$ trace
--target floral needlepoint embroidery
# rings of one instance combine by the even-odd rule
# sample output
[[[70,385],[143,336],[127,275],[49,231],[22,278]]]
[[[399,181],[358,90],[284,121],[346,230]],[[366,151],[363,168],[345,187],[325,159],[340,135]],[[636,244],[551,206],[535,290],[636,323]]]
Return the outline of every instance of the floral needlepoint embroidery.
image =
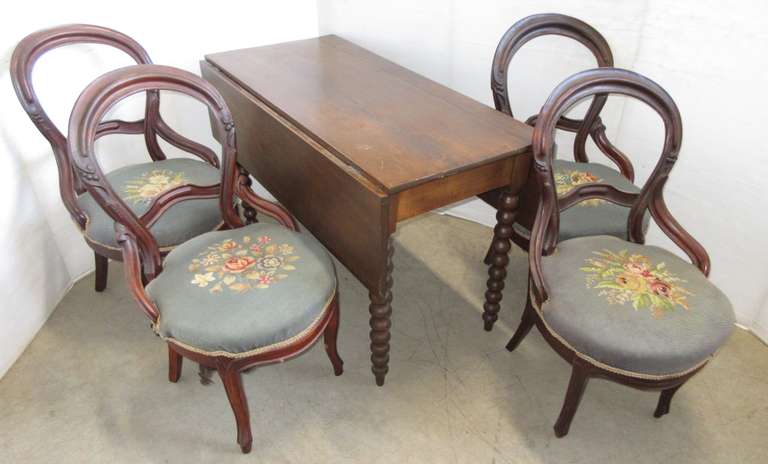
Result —
[[[586,282],[587,288],[600,289],[599,295],[604,296],[610,304],[624,304],[630,301],[635,310],[649,308],[655,318],[661,317],[665,312],[674,310],[677,305],[689,310],[686,297],[693,294],[679,285],[685,282],[666,269],[665,263],[661,262],[654,266],[646,256],[639,254],[629,254],[626,249],[616,253],[605,249],[601,252],[592,252],[597,257],[585,259],[588,265],[579,269],[587,273]]]
[[[134,204],[147,203],[161,194],[175,187],[188,183],[189,181],[183,172],[176,172],[166,169],[156,169],[151,171],[146,172],[139,177],[126,182],[123,190],[125,195],[125,199],[133,202]]]
[[[255,239],[256,245],[250,236],[244,236],[240,241],[229,239],[210,245],[191,262],[187,269],[195,276],[189,283],[201,288],[207,288],[211,294],[222,293],[225,289],[238,293],[246,292],[254,289],[265,289],[288,276],[287,272],[295,270],[294,263],[301,258],[294,254],[294,247],[287,244],[271,244],[271,237],[261,236]]]
[[[587,171],[567,170],[557,171],[554,174],[557,196],[562,196],[569,192],[579,185],[604,182],[602,179]],[[575,205],[580,206],[596,206],[606,202],[601,199],[589,199],[580,202]]]

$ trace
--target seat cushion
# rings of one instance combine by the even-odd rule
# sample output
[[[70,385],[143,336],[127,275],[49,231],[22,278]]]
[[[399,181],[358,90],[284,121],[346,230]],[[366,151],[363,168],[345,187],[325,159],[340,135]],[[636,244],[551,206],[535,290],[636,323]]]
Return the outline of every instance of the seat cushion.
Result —
[[[239,229],[205,233],[178,246],[166,256],[163,271],[145,289],[157,305],[160,315],[157,331],[160,335],[201,351],[240,354],[271,346],[297,336],[318,322],[335,294],[336,278],[333,262],[323,247],[309,233],[297,233],[275,224],[256,223]]]
[[[594,236],[561,241],[553,255],[542,258],[542,268],[550,297],[541,310],[544,320],[551,329],[577,351],[611,367],[630,372],[657,376],[680,373],[695,367],[714,354],[725,341],[733,328],[734,314],[728,298],[694,266],[662,248],[636,244],[608,236]]]
[[[191,159],[169,159],[153,162],[126,166],[109,173],[105,176],[116,192],[139,217],[148,210],[152,200],[162,193],[179,185],[189,183],[202,186],[212,185],[220,182],[220,170],[204,162]],[[222,220],[217,198],[184,201],[176,204],[163,214],[150,229],[162,249],[172,247],[202,233],[213,230],[219,226]],[[109,248],[118,248],[115,237],[114,222],[97,203],[88,192],[78,197],[78,203],[88,218],[85,234],[89,241],[98,243]]]
[[[571,238],[595,235],[609,235],[625,239],[627,238],[627,224],[630,208],[619,205],[600,199],[590,199],[578,203],[560,213],[560,222],[559,241],[567,240]],[[606,166],[596,163],[580,163],[562,160],[555,160],[553,164],[557,195],[561,197],[577,186],[589,183],[607,183],[622,191],[632,193],[639,193],[640,189],[615,170]],[[525,237],[529,237],[529,231],[522,226],[516,223],[516,230]],[[644,232],[648,227],[650,215],[646,213],[643,223]]]

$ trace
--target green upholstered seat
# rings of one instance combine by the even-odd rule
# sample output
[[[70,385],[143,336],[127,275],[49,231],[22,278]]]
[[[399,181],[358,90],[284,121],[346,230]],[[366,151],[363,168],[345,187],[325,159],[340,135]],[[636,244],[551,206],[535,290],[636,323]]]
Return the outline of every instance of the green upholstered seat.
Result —
[[[220,182],[220,170],[202,161],[181,158],[131,165],[118,169],[107,174],[108,180],[116,192],[139,217],[147,211],[152,199],[165,191],[182,184],[190,183],[201,186],[213,185]],[[161,248],[172,247],[202,233],[216,229],[222,221],[217,198],[184,201],[176,204],[163,214],[151,229]],[[115,236],[114,222],[96,202],[88,192],[78,196],[78,203],[88,218],[86,229],[84,233],[88,240],[113,248],[118,248]]]
[[[561,241],[553,254],[542,258],[542,269],[550,296],[541,309],[542,317],[551,330],[574,349],[610,367],[634,373],[659,376],[680,373],[695,367],[715,353],[732,331],[734,320],[733,310],[726,296],[718,289],[692,264],[661,248],[631,243],[611,236],[594,236]]]
[[[567,240],[571,238],[595,235],[609,235],[625,239],[627,238],[627,222],[630,208],[599,199],[589,199],[576,204],[560,213],[560,225],[559,240]],[[576,185],[593,182],[609,184],[624,192],[637,193],[641,190],[615,170],[597,163],[580,163],[562,160],[555,160],[553,165],[558,196],[562,196]],[[519,224],[515,224],[516,230],[525,237],[529,237],[529,231]],[[650,216],[646,214],[643,225],[646,231],[649,223]]]
[[[297,233],[275,224],[256,223],[242,228],[205,233],[178,246],[166,256],[163,272],[146,286],[146,290],[158,307],[160,315],[156,329],[161,336],[200,351],[238,354],[264,349],[298,336],[319,322],[335,293],[336,277],[334,265],[326,250],[308,233]]]

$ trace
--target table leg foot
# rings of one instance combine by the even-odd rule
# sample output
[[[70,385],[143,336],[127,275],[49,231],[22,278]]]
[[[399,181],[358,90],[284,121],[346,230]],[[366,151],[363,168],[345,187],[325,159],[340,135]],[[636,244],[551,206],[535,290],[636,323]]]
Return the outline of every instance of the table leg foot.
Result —
[[[378,386],[383,386],[389,363],[391,317],[392,311],[391,305],[393,280],[392,275],[393,266],[392,259],[394,247],[390,237],[387,246],[387,257],[386,270],[381,288],[376,291],[371,291],[369,295],[371,303],[369,308],[370,316],[370,341],[372,371]]]
[[[509,261],[508,253],[511,247],[511,239],[518,202],[518,197],[507,190],[500,195],[497,216],[497,224],[494,229],[494,236],[487,260],[489,265],[488,276],[483,315],[484,329],[489,332],[498,318],[502,296],[502,291],[505,285],[505,280],[507,273],[506,268]]]

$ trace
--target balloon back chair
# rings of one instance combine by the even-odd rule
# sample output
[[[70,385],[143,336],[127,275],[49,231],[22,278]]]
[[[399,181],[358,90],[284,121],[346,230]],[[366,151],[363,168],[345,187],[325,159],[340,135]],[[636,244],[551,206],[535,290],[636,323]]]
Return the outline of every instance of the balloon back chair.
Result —
[[[726,340],[733,328],[734,316],[728,298],[707,279],[710,263],[707,252],[673,217],[666,206],[663,193],[669,174],[677,160],[682,138],[681,117],[673,100],[658,84],[636,73],[616,68],[584,71],[569,78],[557,87],[542,108],[533,135],[534,175],[542,195],[532,230],[529,254],[529,294],[520,325],[507,346],[510,351],[514,350],[534,325],[556,352],[573,367],[564,404],[554,429],[558,438],[566,435],[589,378],[603,378],[641,389],[662,391],[654,416],[660,417],[668,412],[672,395],[690,378],[704,367]],[[625,240],[611,235],[599,235],[558,241],[561,210],[554,164],[554,132],[560,117],[585,98],[620,94],[642,101],[653,109],[663,120],[665,132],[661,156],[649,178],[639,193],[629,193],[608,184],[595,182],[575,187],[571,195],[586,200],[615,203],[630,209]],[[661,230],[690,258],[691,263],[664,249],[644,244],[644,218],[647,210]]]
[[[248,176],[238,170],[234,123],[224,100],[210,84],[189,72],[158,65],[138,65],[119,69],[103,75],[88,86],[76,102],[69,123],[68,150],[78,175],[86,189],[114,222],[117,242],[121,247],[128,286],[139,306],[151,321],[153,329],[168,345],[170,382],[179,380],[183,356],[219,372],[236,419],[238,443],[244,453],[250,452],[252,440],[248,408],[240,372],[254,366],[283,361],[306,351],[323,333],[327,352],[337,376],[342,374],[342,361],[337,354],[336,342],[339,320],[337,280],[333,262],[323,247],[308,234],[299,233],[297,224],[290,214],[280,206],[258,197],[248,186]],[[208,107],[215,133],[222,144],[220,179],[198,186],[193,179],[184,181],[151,200],[140,215],[101,170],[93,146],[103,126],[102,117],[118,102],[138,92],[157,92],[162,90],[179,92],[197,99]],[[214,197],[228,229],[201,234],[179,245],[163,259],[157,234],[152,227],[180,203]],[[238,197],[280,224],[260,223],[244,225],[236,209]]]
[[[58,167],[60,195],[65,206],[82,233],[86,242],[94,251],[96,272],[95,285],[96,292],[106,289],[109,259],[122,260],[122,254],[113,232],[113,223],[88,192],[74,171],[67,153],[67,139],[55,125],[42,107],[32,83],[34,66],[39,58],[49,51],[59,47],[76,44],[98,44],[110,46],[123,51],[139,64],[151,64],[150,58],[142,46],[130,37],[114,30],[92,25],[65,25],[35,32],[24,38],[14,50],[10,65],[11,77],[18,99],[34,124],[50,144]],[[143,135],[152,162],[127,166],[109,173],[110,183],[124,187],[117,191],[133,211],[140,215],[147,211],[150,200],[186,180],[206,184],[219,178],[219,160],[211,150],[176,133],[161,118],[159,110],[159,92],[149,90],[146,95],[145,119],[131,122],[117,120],[103,121],[94,133],[97,138],[109,134],[132,134]],[[162,253],[169,252],[174,246],[202,233],[216,229],[223,225],[216,199],[193,199],[177,206],[153,226]],[[202,161],[190,159],[167,159],[158,142],[158,137],[177,147],[199,157]]]
[[[609,141],[600,114],[608,98],[604,95],[596,95],[592,99],[583,119],[579,120],[563,116],[557,121],[556,128],[575,134],[573,149],[573,161],[557,159],[553,162],[561,216],[559,238],[563,240],[576,237],[605,234],[626,238],[626,225],[629,209],[621,205],[607,202],[585,201],[573,193],[574,187],[587,183],[605,183],[628,193],[637,193],[640,189],[634,185],[634,168],[629,158]],[[513,57],[524,45],[535,38],[551,35],[567,37],[580,43],[590,50],[600,68],[613,67],[614,63],[611,50],[605,38],[590,25],[578,19],[560,14],[539,14],[526,17],[516,23],[504,34],[497,47],[492,65],[491,86],[496,110],[513,115],[509,99],[508,72]],[[531,179],[521,192],[518,200],[503,188],[484,193],[480,197],[498,210],[497,215],[499,225],[484,260],[485,264],[491,265],[483,317],[485,330],[491,330],[498,317],[503,287],[503,278],[496,278],[504,273],[511,240],[527,251],[532,222],[540,194],[536,182]],[[586,146],[590,137],[595,145],[618,169],[589,161]],[[536,124],[538,115],[533,115],[525,121],[532,126]],[[644,227],[649,223],[647,218]]]

